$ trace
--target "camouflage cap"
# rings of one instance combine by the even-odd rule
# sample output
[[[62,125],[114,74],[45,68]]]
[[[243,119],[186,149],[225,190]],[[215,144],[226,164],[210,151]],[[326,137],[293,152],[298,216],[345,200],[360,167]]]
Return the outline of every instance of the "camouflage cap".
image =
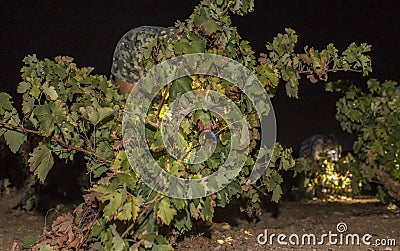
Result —
[[[168,39],[175,39],[178,30],[173,27],[164,28],[166,27],[146,26],[140,26],[142,27],[135,28],[127,32],[118,42],[113,55],[113,60],[111,70],[111,75],[127,83],[132,84],[136,83],[144,74],[144,69],[142,59],[142,49],[145,43],[149,41],[149,39],[161,36],[164,36]]]

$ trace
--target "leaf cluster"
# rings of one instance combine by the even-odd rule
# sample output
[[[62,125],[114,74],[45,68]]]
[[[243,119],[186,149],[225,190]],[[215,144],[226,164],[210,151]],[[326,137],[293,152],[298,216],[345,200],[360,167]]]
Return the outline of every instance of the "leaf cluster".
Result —
[[[380,82],[376,79],[372,79],[367,82],[368,91],[363,91],[354,86],[348,87],[343,91],[344,95],[337,103],[337,113],[336,117],[344,130],[357,136],[353,149],[356,157],[356,161],[359,165],[358,170],[352,170],[361,181],[370,182],[376,182],[385,188],[393,198],[400,200],[400,166],[399,162],[400,146],[399,142],[400,138],[400,91],[398,88],[398,83],[394,81],[389,81]],[[336,84],[332,84],[328,86],[328,90],[340,90],[341,83]]]

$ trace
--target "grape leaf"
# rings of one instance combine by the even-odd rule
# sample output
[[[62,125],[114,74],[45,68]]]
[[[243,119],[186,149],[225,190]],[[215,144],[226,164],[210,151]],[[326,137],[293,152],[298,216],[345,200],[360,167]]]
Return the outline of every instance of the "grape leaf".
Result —
[[[110,227],[112,231],[113,236],[114,236],[112,240],[112,250],[115,251],[121,251],[125,250],[125,243],[123,239],[121,237],[116,229],[116,225],[114,224],[110,226]]]
[[[36,106],[33,111],[33,112],[36,116],[36,117],[40,124],[39,126],[39,130],[48,135],[50,135],[53,131],[55,127],[55,122],[53,117],[53,113],[51,109],[55,104],[44,104],[46,105]]]
[[[99,107],[98,109],[97,107],[98,116],[98,120],[96,124],[100,122],[109,116],[114,113],[114,109],[110,107]]]
[[[171,201],[175,208],[179,210],[183,209],[187,205],[183,199],[171,198]]]
[[[118,214],[117,219],[122,220],[136,220],[139,210],[139,201],[137,198],[133,197],[129,199],[131,201],[126,202],[123,206],[123,207],[122,211]]]
[[[27,138],[26,135],[20,132],[12,130],[7,130],[4,134],[5,139],[7,144],[12,152],[15,153],[17,152],[22,144],[26,139]]]
[[[58,95],[54,87],[53,86],[49,86],[46,82],[42,87],[43,88],[43,92],[52,100],[56,100],[58,97]]]
[[[30,112],[34,105],[34,99],[32,97],[28,96],[23,100],[22,107],[22,111],[24,114],[28,114]]]
[[[8,93],[2,92],[0,94],[0,113],[2,113],[5,111],[3,110],[8,110],[8,111],[12,109],[12,102],[10,100],[12,97]]]
[[[17,92],[20,93],[25,93],[31,86],[32,85],[28,82],[24,81],[20,83],[17,89]]]
[[[40,245],[39,251],[54,251],[54,249],[48,244],[42,244],[44,245]]]
[[[214,213],[213,201],[212,201],[211,197],[204,197],[203,200],[202,205],[203,203],[202,212],[202,216],[203,220],[207,221],[211,221],[213,217]]]
[[[105,202],[109,201],[109,203],[105,206],[103,210],[104,214],[104,217],[108,220],[112,219],[120,206],[121,206],[122,202],[122,194],[120,189],[114,189],[109,187],[103,186],[96,186],[92,189],[95,191],[101,193],[101,194],[102,195],[98,196],[98,200],[104,203]]]
[[[188,77],[181,77],[183,78],[176,79],[171,87],[169,91],[169,94],[171,99],[175,99],[178,95],[178,94],[187,92],[192,90],[191,85],[192,80]]]
[[[152,143],[150,147],[151,150],[155,152],[159,152],[165,149],[165,147],[163,139],[161,133],[161,131],[157,131],[154,136],[154,138]]]
[[[210,34],[217,32],[215,31],[221,30],[221,28],[214,20],[210,19],[207,20],[202,23],[202,24],[205,30],[205,34],[208,35],[212,35]]]
[[[280,185],[277,185],[273,191],[272,197],[272,201],[276,202],[276,204],[279,200],[282,194],[283,193]]]
[[[170,204],[170,200],[168,197],[164,197],[160,202],[158,205],[157,216],[165,225],[169,225],[171,222],[173,218],[177,213],[177,211],[173,208],[171,208]]]
[[[111,164],[111,169],[117,170],[121,170],[128,171],[130,167],[130,165],[125,152],[125,151],[120,150],[122,151],[119,151],[112,165]]]
[[[33,153],[30,153],[30,157],[28,161],[29,162],[30,170],[35,173],[34,174],[38,176],[39,180],[43,183],[48,173],[52,167],[54,163],[54,159],[52,155],[52,151],[44,145],[40,145],[34,149]]]
[[[204,125],[209,125],[211,121],[211,118],[209,113],[205,111],[201,110],[196,110],[194,114],[193,115],[193,121],[197,123],[198,121],[199,120],[204,122]]]
[[[94,125],[96,125],[98,123],[99,119],[99,115],[97,109],[92,106],[88,106],[87,108],[86,106],[86,111],[89,121]]]
[[[27,138],[27,136],[25,134],[18,131],[13,130],[9,129],[4,133],[4,136],[7,144],[12,152],[15,153],[17,152],[22,144]],[[9,123],[16,126],[20,123],[20,120],[18,116],[14,114],[10,119],[8,122]],[[14,110],[16,113],[15,109]]]
[[[37,239],[38,239],[37,236],[31,234],[26,236],[25,236],[23,240],[23,247],[27,249],[31,246],[36,243]]]

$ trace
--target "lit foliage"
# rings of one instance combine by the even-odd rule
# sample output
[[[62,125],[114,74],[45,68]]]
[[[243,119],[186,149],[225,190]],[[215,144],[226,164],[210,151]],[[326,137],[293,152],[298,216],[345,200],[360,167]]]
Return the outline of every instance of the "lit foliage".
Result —
[[[356,135],[357,139],[353,146],[355,156],[355,160],[348,163],[347,168],[351,169],[354,181],[375,182],[383,186],[390,196],[400,201],[400,165],[399,161],[400,151],[400,90],[397,88],[399,83],[392,81],[386,81],[382,83],[374,79],[367,81],[368,91],[364,92],[355,86],[345,87],[342,82],[329,84],[326,88],[330,91],[338,91],[343,90],[345,96],[337,102],[337,113],[336,117],[340,122],[343,130]]]
[[[356,186],[355,191],[359,191],[358,187],[359,183],[353,182],[352,177],[353,175],[347,167],[349,162],[351,159],[351,155],[347,155],[346,157],[342,158],[337,162],[332,161],[330,158],[322,158],[318,160],[312,160],[298,159],[296,162],[298,170],[305,171],[305,173],[307,184],[303,184],[308,188],[305,190],[311,193],[306,195],[314,196],[321,199],[337,198],[338,196],[343,197],[351,198],[353,195],[354,186]]]
[[[122,146],[121,123],[125,98],[117,94],[117,89],[105,77],[91,74],[92,68],[78,68],[69,57],[57,57],[55,61],[37,59],[34,55],[25,57],[22,72],[22,81],[18,87],[18,92],[23,95],[22,115],[12,105],[11,96],[0,92],[0,122],[3,126],[0,131],[13,152],[17,151],[26,138],[26,132],[42,136],[42,140],[32,153],[29,162],[31,170],[42,183],[53,165],[53,154],[64,159],[73,159],[77,151],[85,154],[87,174],[90,178],[91,187],[89,194],[85,195],[85,207],[97,212],[90,222],[84,222],[88,217],[82,204],[76,210],[81,220],[77,223],[86,237],[77,243],[71,242],[74,248],[103,247],[107,250],[126,250],[130,247],[138,249],[172,250],[171,242],[178,236],[192,228],[193,220],[212,222],[215,206],[223,207],[235,198],[245,198],[248,202],[248,212],[251,217],[260,211],[259,192],[270,193],[272,200],[278,201],[282,192],[280,170],[289,170],[294,164],[290,149],[285,149],[277,142],[269,167],[256,185],[252,186],[247,183],[257,154],[256,146],[260,139],[259,122],[254,109],[238,89],[225,81],[206,76],[193,76],[177,80],[160,93],[160,103],[149,110],[148,119],[154,125],[174,98],[185,91],[199,89],[213,89],[231,98],[247,118],[251,135],[251,152],[240,175],[228,186],[214,195],[195,200],[184,200],[168,198],[158,194],[142,183],[131,169]],[[229,13],[243,15],[253,10],[254,2],[250,0],[204,0],[195,9],[192,15],[186,20],[176,24],[181,34],[177,41],[169,43],[161,38],[150,40],[143,53],[146,70],[159,62],[178,55],[200,52],[212,53],[227,56],[245,65],[257,75],[268,93],[272,96],[282,81],[286,83],[286,91],[289,96],[296,97],[300,78],[302,74],[313,82],[327,79],[328,73],[339,71],[357,71],[367,75],[371,70],[370,58],[363,53],[370,51],[370,46],[363,44],[357,47],[353,42],[341,55],[331,44],[321,51],[307,47],[303,53],[294,52],[297,36],[293,30],[287,29],[267,45],[267,50],[257,61],[248,41],[243,40],[231,24]],[[163,146],[158,128],[149,125],[146,130],[150,148],[158,162],[168,171],[180,177],[202,177],[215,171],[225,159],[230,140],[229,132],[222,132],[219,136],[217,153],[204,163],[190,166],[183,165],[169,156]],[[208,127],[219,127],[225,124],[213,124],[213,115],[200,110],[186,117],[181,126],[182,134],[186,141],[196,145],[198,133]]]

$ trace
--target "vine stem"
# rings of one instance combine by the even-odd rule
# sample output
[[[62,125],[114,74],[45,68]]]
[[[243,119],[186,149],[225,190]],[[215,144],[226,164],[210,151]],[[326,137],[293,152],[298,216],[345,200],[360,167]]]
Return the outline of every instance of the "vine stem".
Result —
[[[155,202],[159,199],[160,199],[160,195],[159,194],[155,196],[151,201],[147,202],[147,205],[136,219],[139,219],[143,217],[143,216]],[[121,238],[124,238],[129,232],[135,226],[136,220],[129,225],[129,226],[124,232],[121,236]]]
[[[261,193],[265,196],[266,196],[267,198],[268,194],[261,190],[260,187],[257,186],[253,184],[251,186],[257,190],[257,191]]]
[[[163,105],[166,99],[166,97],[168,93],[171,86],[172,85],[168,85],[166,89],[165,90],[164,95],[163,93],[162,98],[158,108],[156,118],[159,119],[159,116]]]
[[[89,155],[93,156],[104,162],[108,163],[112,163],[112,161],[108,160],[92,151],[87,150],[80,147],[69,145],[60,139],[56,137],[52,136],[50,140],[58,143],[64,147],[70,150],[75,150],[83,153]],[[0,125],[21,131],[37,135],[44,137],[48,136],[39,131],[29,129],[19,126],[4,122],[0,121]]]
[[[347,71],[343,68],[335,68],[333,69],[327,69],[326,72],[330,72],[343,71]],[[313,71],[306,70],[304,71],[299,71],[298,73],[300,74],[313,73]],[[358,72],[358,73],[362,72],[362,70],[352,69],[348,69],[348,71],[354,72]]]

